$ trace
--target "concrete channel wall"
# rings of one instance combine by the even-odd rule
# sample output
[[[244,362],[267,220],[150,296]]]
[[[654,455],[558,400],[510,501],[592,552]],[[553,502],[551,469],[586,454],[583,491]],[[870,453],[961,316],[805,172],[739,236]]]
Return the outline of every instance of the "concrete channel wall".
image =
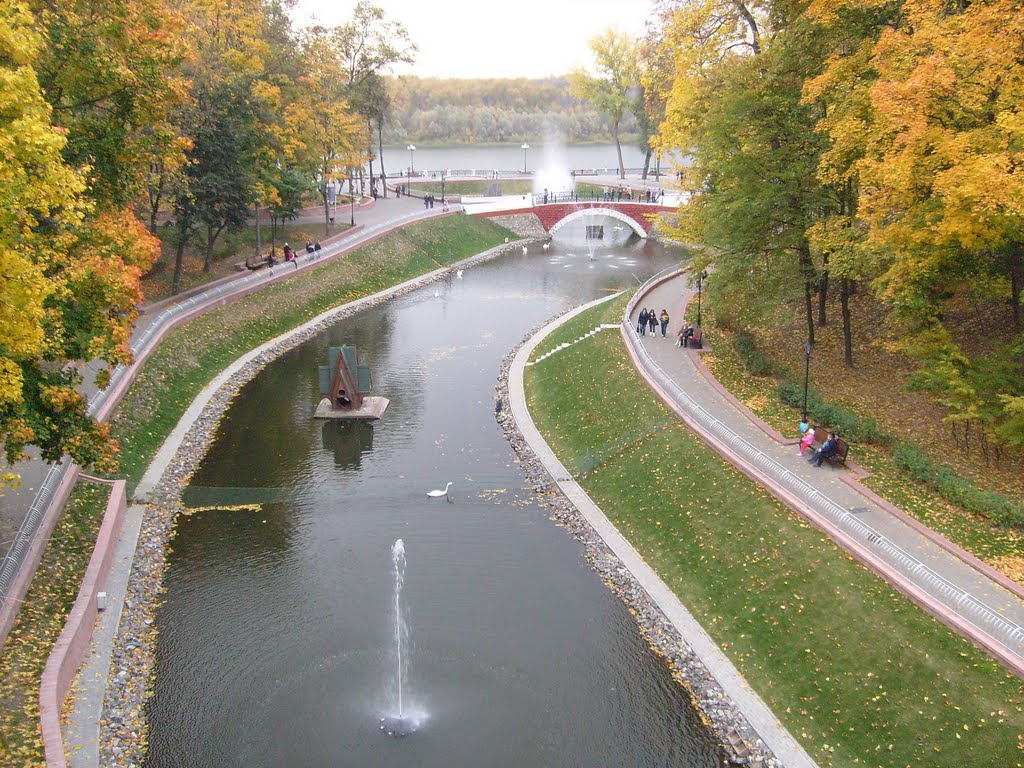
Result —
[[[39,693],[40,717],[47,768],[63,768],[67,766],[61,727],[61,712],[63,703],[89,646],[98,609],[97,595],[104,590],[127,506],[126,483],[123,479],[111,482],[111,492],[92,554],[76,600],[67,619],[63,630],[52,650],[43,673]]]

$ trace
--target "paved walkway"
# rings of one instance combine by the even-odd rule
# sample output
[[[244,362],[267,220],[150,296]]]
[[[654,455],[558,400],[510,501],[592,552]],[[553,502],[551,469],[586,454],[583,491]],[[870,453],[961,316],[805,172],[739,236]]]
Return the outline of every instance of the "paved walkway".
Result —
[[[691,293],[684,275],[680,274],[656,285],[631,305],[631,323],[625,335],[640,370],[673,409],[718,452],[781,499],[826,529],[844,548],[950,626],[968,636],[1020,674],[1024,667],[1024,602],[1020,596],[1021,588],[915,521],[908,521],[905,515],[864,488],[850,470],[814,467],[798,455],[794,441],[780,442],[749,410],[737,406],[698,361],[700,353],[675,347],[672,338],[640,337],[633,331],[640,306],[666,307],[673,318],[681,318]]]

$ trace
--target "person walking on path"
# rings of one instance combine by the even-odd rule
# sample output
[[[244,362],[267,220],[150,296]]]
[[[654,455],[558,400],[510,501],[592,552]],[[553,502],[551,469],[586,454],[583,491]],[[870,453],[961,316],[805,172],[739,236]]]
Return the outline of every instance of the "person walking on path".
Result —
[[[667,329],[670,319],[669,315],[666,309],[663,308],[660,315],[660,325],[662,338],[666,338]]]
[[[638,333],[642,336],[646,336],[646,330],[648,318],[648,313],[646,308],[642,309],[638,318],[638,322],[637,329]]]
[[[653,308],[648,308],[648,320],[650,333],[653,338],[655,335],[658,322],[657,316]]]
[[[815,430],[810,426],[800,442],[799,453],[798,455],[803,456],[808,448],[813,444],[815,436]]]

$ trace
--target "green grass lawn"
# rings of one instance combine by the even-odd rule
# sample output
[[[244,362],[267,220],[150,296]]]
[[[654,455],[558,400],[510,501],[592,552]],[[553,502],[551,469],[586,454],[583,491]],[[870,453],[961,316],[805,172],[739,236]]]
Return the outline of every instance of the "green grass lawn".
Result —
[[[821,533],[726,463],[668,414],[635,372],[617,333],[606,332],[571,347],[526,370],[527,399],[538,426],[566,466],[583,466],[587,452],[598,460],[581,484],[669,585],[813,757],[826,766],[915,766],[991,768],[1021,765],[1024,728],[1024,691],[1020,680],[860,566]],[[617,322],[624,308],[625,298],[583,313],[543,343],[537,355],[604,322]]]
[[[336,257],[310,271],[266,287],[223,308],[198,317],[169,334],[146,363],[112,420],[112,433],[121,442],[121,475],[129,478],[129,490],[134,489],[156,451],[195,396],[218,373],[247,351],[335,306],[352,301],[498,245],[513,234],[483,217],[453,216],[422,222],[392,233],[343,256]]]
[[[109,495],[109,486],[80,483],[74,490],[56,526],[15,624],[0,653],[0,766],[36,766],[45,765],[39,719],[39,681],[53,645],[61,633],[67,615],[74,603],[92,551]]]

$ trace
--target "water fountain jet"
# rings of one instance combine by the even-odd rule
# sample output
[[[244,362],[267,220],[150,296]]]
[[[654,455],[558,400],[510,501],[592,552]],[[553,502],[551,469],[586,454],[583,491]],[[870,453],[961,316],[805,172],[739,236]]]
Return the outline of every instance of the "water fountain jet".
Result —
[[[385,714],[380,720],[380,730],[390,736],[399,737],[410,735],[418,730],[422,721],[421,717],[408,711],[405,705],[403,689],[407,672],[407,649],[408,629],[403,616],[401,599],[405,576],[406,563],[404,543],[402,539],[397,539],[392,547],[392,560],[395,578],[394,591],[396,677],[396,701],[397,711]]]

